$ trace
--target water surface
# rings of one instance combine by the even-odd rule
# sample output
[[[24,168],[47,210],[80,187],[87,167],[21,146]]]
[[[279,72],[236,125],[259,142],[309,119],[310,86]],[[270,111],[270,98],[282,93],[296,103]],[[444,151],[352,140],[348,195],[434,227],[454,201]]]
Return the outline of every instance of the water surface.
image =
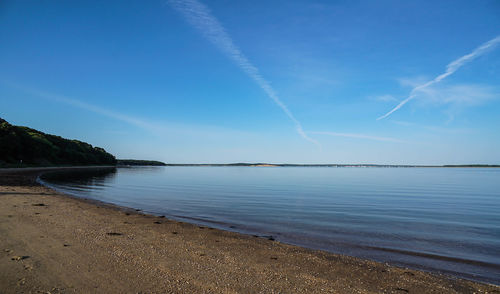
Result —
[[[139,168],[118,168],[115,172],[88,175],[78,174],[46,178],[46,182],[57,189],[79,196],[130,207],[176,219],[223,229],[271,237],[283,242],[420,269],[444,273],[475,280],[500,284],[500,169],[489,168],[358,168],[304,167],[143,167]]]

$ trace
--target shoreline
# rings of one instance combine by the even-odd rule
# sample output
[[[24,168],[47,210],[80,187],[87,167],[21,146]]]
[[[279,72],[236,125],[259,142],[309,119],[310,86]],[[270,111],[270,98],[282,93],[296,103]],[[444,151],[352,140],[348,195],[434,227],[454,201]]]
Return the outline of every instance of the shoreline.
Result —
[[[0,170],[0,234],[6,237],[0,244],[0,292],[9,293],[36,291],[50,291],[54,293],[102,292],[115,293],[136,293],[142,291],[149,293],[270,293],[275,292],[298,293],[382,293],[500,293],[500,287],[441,275],[391,266],[382,263],[295,246],[261,238],[180,222],[138,212],[134,209],[60,193],[34,182],[40,173],[57,170],[73,170],[82,168],[65,167],[22,170]],[[89,169],[104,167],[83,167]],[[20,260],[11,260],[17,256]]]

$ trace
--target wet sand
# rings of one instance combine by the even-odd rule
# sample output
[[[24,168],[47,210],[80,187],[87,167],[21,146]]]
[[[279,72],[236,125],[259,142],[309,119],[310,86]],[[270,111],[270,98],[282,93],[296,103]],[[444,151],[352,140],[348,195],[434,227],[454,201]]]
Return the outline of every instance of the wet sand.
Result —
[[[46,170],[27,169],[22,171],[0,170],[0,293],[500,293],[500,287],[395,267],[380,263],[283,244],[272,240],[212,229],[174,221],[107,204],[75,198],[38,185],[35,181],[37,175]]]

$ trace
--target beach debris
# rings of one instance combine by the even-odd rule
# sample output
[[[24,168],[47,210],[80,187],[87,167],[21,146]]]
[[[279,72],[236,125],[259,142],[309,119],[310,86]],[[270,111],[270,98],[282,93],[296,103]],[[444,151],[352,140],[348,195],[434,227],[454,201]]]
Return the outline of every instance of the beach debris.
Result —
[[[68,247],[72,245],[67,244],[63,244],[64,247]]]
[[[162,222],[158,221],[153,222],[156,224],[162,224]]]
[[[114,232],[110,232],[106,233],[107,235],[114,236],[119,236],[124,235],[122,233]]]
[[[277,258],[279,257],[270,257],[270,259],[275,260],[279,259]]]
[[[127,212],[124,214],[127,215],[127,216],[131,214]]]
[[[399,291],[407,293],[409,293],[409,290],[402,288],[399,287],[394,289],[395,291]]]
[[[173,230],[172,234],[178,234],[178,232],[174,231]]]
[[[21,286],[25,284],[26,283],[26,279],[24,278],[22,278],[18,280],[17,285]]]
[[[47,206],[43,203],[34,203],[36,204],[32,204],[32,206]]]
[[[165,218],[165,216],[163,215],[161,215],[157,217],[161,218]]]
[[[4,249],[4,252],[11,253],[14,251],[10,249]]]
[[[17,261],[23,260],[29,258],[29,256],[14,256],[10,259],[12,260]]]
[[[24,270],[30,271],[33,270],[33,266],[29,265],[24,265]]]

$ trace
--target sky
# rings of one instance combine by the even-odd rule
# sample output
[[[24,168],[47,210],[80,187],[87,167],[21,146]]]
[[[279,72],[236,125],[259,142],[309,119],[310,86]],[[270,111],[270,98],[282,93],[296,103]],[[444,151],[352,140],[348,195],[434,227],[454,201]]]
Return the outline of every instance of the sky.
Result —
[[[183,0],[141,1],[15,1],[0,1],[0,116],[10,122],[102,147],[119,158],[152,159],[172,163],[219,163],[242,162],[302,163],[440,164],[500,164],[500,2],[496,0],[472,1],[394,1],[289,1]]]

